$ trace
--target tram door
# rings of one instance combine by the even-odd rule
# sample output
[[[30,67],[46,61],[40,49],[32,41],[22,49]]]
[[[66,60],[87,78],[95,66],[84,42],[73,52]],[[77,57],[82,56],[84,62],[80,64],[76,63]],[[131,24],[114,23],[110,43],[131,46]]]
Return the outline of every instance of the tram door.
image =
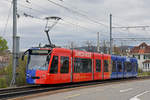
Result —
[[[103,79],[102,66],[102,60],[103,62],[102,57],[102,55],[100,54],[95,54],[94,57],[94,80],[102,80]]]
[[[124,75],[123,70],[123,62],[121,61],[117,61],[117,70],[118,78],[123,78],[123,73]]]
[[[60,79],[58,71],[59,61],[59,56],[55,54],[55,55],[52,56],[52,58],[50,70],[49,72],[50,74],[48,80],[49,78],[48,82],[53,84],[60,83],[59,79],[60,81]]]
[[[59,56],[59,75],[61,83],[66,83],[71,81],[71,55],[65,55],[67,54]]]
[[[106,54],[103,54],[103,79],[105,80],[106,79],[110,79],[110,71],[111,65],[110,67],[111,60],[111,56]]]
[[[117,73],[118,75],[117,70],[117,60],[116,62],[117,58],[115,55],[112,55],[111,58],[111,64],[112,68],[111,73],[111,79],[114,79],[118,77],[118,76]]]

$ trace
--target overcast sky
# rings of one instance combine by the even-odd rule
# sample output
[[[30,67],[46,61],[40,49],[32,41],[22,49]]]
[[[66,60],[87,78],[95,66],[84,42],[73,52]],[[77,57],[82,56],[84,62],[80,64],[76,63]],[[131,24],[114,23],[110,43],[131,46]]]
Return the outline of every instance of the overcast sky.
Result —
[[[100,32],[100,41],[106,40],[107,42],[109,39],[109,16],[111,12],[113,16],[113,26],[129,26],[150,25],[150,5],[149,7],[150,1],[148,0],[49,0],[54,2],[63,6],[61,7],[52,3],[47,0],[18,0],[18,14],[20,15],[18,18],[18,36],[20,36],[20,43],[21,51],[31,47],[36,46],[40,43],[44,45],[44,44],[48,43],[46,35],[44,32],[45,24],[46,26],[46,21],[42,19],[48,16],[57,16],[62,18],[54,28],[50,31],[51,41],[57,45],[62,46],[68,45],[72,41],[78,45],[82,45],[85,41],[89,40],[96,44],[96,32]],[[9,48],[12,49],[12,11],[11,0],[0,0],[0,35],[5,38],[8,42]],[[113,29],[113,38],[124,37],[122,38],[137,37],[150,37],[150,27],[145,29]],[[132,41],[121,42],[125,45],[127,44],[130,45],[138,45],[141,41],[136,42]],[[25,13],[34,17],[35,18],[25,17],[23,14]],[[113,43],[119,45],[122,43],[119,41]],[[52,20],[48,23],[51,25],[54,21]],[[66,6],[68,8],[62,8]],[[6,23],[8,19],[8,24]]]

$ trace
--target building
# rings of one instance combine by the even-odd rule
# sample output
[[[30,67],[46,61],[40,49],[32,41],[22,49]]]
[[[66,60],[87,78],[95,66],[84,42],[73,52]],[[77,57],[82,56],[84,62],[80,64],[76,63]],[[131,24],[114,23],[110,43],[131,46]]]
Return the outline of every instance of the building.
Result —
[[[144,42],[142,43],[138,46],[135,46],[132,50],[131,48],[130,55],[131,53],[132,57],[135,57],[139,60],[138,61],[139,68],[143,70],[144,71],[150,71],[150,45],[148,45]]]
[[[9,58],[10,60],[9,56],[0,56],[0,68],[2,68],[8,66],[9,62]]]
[[[10,61],[10,52],[11,51],[7,50],[3,52],[0,52],[0,68],[2,68],[8,66],[8,65]]]

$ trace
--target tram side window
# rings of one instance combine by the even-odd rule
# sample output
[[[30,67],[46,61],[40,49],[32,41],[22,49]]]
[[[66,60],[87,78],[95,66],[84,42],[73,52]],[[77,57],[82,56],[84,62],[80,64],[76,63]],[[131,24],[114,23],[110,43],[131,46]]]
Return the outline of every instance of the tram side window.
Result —
[[[123,64],[119,61],[117,64],[118,70],[118,72],[123,72],[122,65]]]
[[[133,63],[133,72],[137,72],[137,63]]]
[[[104,72],[108,72],[108,68],[109,64],[108,65],[108,60],[104,60]]]
[[[92,72],[92,60],[90,59],[83,59],[81,60],[83,65],[82,70],[83,74],[84,73]]]
[[[81,62],[80,64],[81,60],[80,58],[75,58],[74,61],[74,72],[76,73],[80,73],[81,69]]]
[[[98,60],[97,58],[96,63],[96,72],[101,72],[101,60]]]
[[[85,73],[92,72],[92,60],[91,59],[79,58],[75,58],[74,63],[74,72],[77,73]]]
[[[128,72],[132,72],[132,63],[130,62],[126,62],[126,71]]]
[[[61,67],[60,72],[63,73],[69,73],[69,57],[67,57],[61,56],[61,60],[60,58],[61,62],[61,66],[60,69]]]
[[[58,56],[53,56],[52,62],[50,70],[50,73],[57,73],[58,71]]]
[[[124,72],[127,72],[127,62],[124,62]]]
[[[112,72],[116,72],[116,62],[114,61],[112,61]]]

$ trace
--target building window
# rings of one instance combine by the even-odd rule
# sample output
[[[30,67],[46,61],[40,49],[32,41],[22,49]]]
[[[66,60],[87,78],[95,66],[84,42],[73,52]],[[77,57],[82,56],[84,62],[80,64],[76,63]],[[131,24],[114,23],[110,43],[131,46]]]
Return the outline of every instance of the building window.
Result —
[[[69,73],[69,57],[67,57],[61,56],[61,60],[60,58],[61,62],[60,69],[61,67],[60,72],[61,73]]]
[[[138,55],[138,59],[140,59],[140,55]]]
[[[146,59],[146,55],[143,55],[143,59]]]
[[[52,62],[50,70],[50,73],[57,73],[58,71],[58,56],[53,56]]]
[[[147,64],[145,62],[144,66],[145,64],[145,69],[147,69]]]
[[[147,55],[147,59],[150,59],[150,55]]]
[[[140,49],[145,49],[145,46],[141,46]]]
[[[101,72],[101,60],[98,60],[97,58],[96,63],[96,72]]]
[[[150,59],[150,55],[144,55],[144,59]]]

